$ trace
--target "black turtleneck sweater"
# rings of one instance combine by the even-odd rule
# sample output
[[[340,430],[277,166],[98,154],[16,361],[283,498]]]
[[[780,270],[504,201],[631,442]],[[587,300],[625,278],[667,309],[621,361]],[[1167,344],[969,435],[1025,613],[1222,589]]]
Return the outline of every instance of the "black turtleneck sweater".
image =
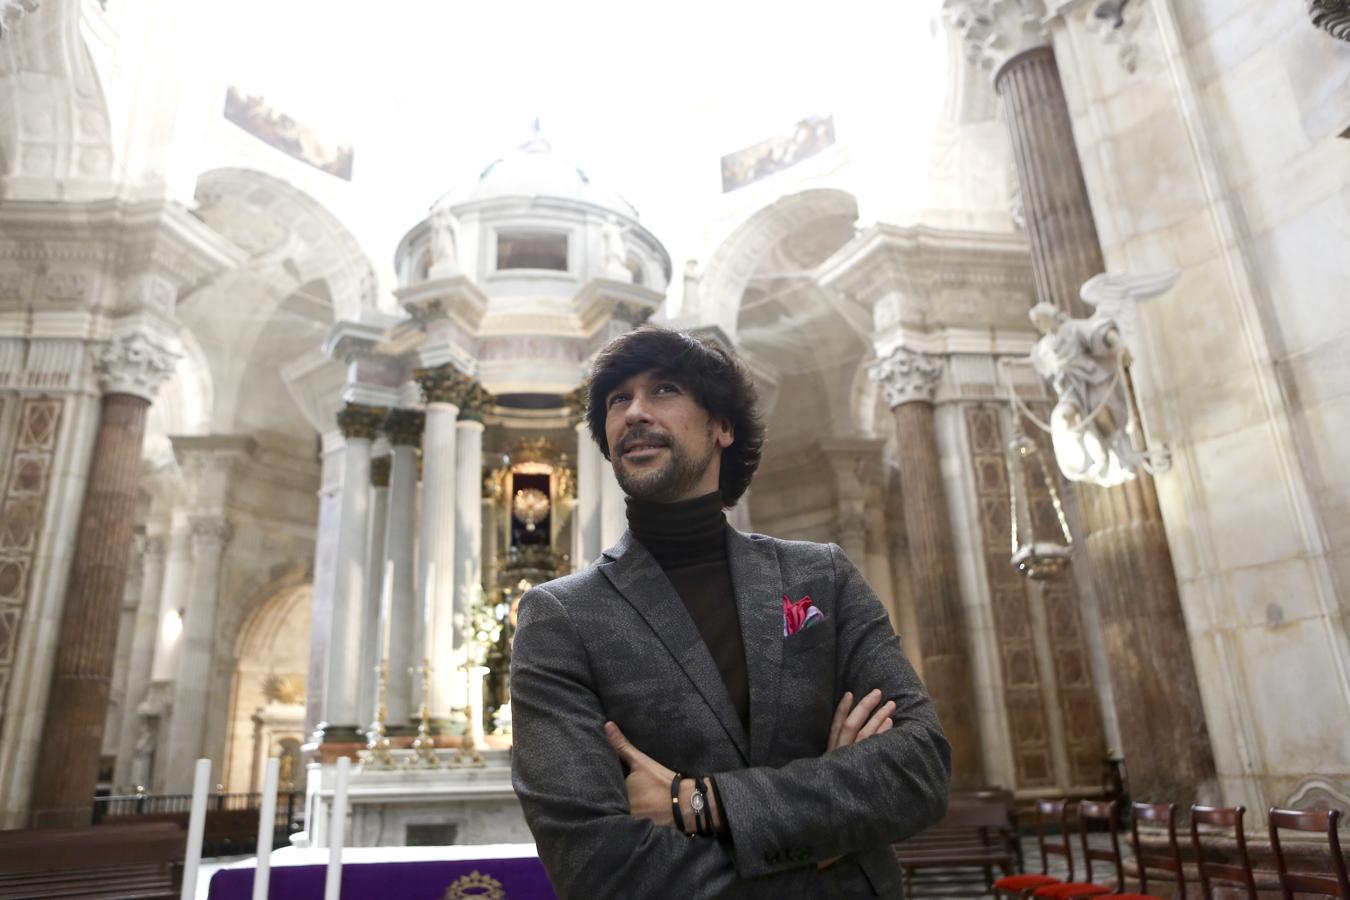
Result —
[[[627,498],[628,525],[634,537],[650,552],[667,575],[709,649],[743,725],[749,734],[749,692],[747,666],[726,548],[727,524],[718,491],[690,500],[666,504]]]

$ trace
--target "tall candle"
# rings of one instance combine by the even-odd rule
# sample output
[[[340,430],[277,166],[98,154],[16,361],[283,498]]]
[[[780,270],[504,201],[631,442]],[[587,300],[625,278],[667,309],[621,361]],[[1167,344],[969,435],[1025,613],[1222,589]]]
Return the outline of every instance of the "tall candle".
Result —
[[[324,900],[339,900],[341,883],[342,855],[345,838],[345,824],[347,809],[348,778],[351,762],[349,757],[344,756],[337,760],[336,775],[329,834],[330,851],[326,875]]]
[[[382,656],[380,662],[388,661],[390,652],[392,585],[394,574],[394,561],[389,559],[386,563],[381,597],[380,618]]]
[[[198,872],[200,865],[206,808],[206,802],[211,770],[211,760],[205,758],[197,760],[194,776],[192,798],[184,863],[184,870],[180,896],[181,900],[195,900]]]
[[[260,805],[256,853],[256,864],[252,896],[252,900],[268,900],[269,889],[270,857],[275,832],[276,802],[280,760],[274,757],[268,760],[266,764]]]

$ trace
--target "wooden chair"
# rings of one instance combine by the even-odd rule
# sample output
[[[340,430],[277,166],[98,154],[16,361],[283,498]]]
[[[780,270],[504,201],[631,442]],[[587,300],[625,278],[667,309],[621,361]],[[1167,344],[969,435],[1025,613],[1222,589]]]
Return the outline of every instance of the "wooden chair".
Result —
[[[1293,900],[1294,891],[1318,894],[1350,900],[1350,879],[1345,858],[1341,853],[1338,834],[1340,812],[1335,810],[1306,811],[1277,809],[1272,807],[1269,811],[1269,832],[1284,900]],[[1279,828],[1327,835],[1332,873],[1289,872],[1279,837]]]
[[[946,817],[936,826],[893,847],[904,876],[905,896],[967,896],[979,885],[981,894],[993,893],[993,871],[997,868],[1008,876],[1016,870],[1018,836],[1012,825],[1005,798],[962,795],[954,795],[950,801]],[[936,876],[916,885],[916,877],[926,871]]]
[[[1149,893],[1148,874],[1149,868],[1169,872],[1176,886],[1175,900],[1185,900],[1185,876],[1176,831],[1176,804],[1161,804],[1133,803],[1131,809],[1131,840],[1134,857],[1138,869],[1139,893],[1119,895],[1115,900],[1165,900],[1158,895]],[[1159,851],[1145,847],[1139,839],[1139,822],[1164,823],[1167,830],[1168,853],[1164,854]]]
[[[1244,806],[1228,807],[1191,806],[1191,835],[1198,868],[1202,894],[1205,900],[1213,900],[1212,878],[1244,887],[1249,900],[1257,900],[1257,889],[1247,850],[1243,828]],[[1239,865],[1214,861],[1211,853],[1207,856],[1199,828],[1202,825],[1232,830],[1235,837]]]
[[[1078,807],[1078,824],[1085,869],[1085,880],[1080,882],[1071,879],[1062,883],[1035,888],[1032,896],[1047,898],[1051,900],[1073,900],[1124,892],[1125,884],[1122,858],[1120,853],[1116,818],[1117,806],[1116,801],[1096,801],[1082,800]],[[1114,865],[1116,876],[1115,888],[1093,881],[1093,860],[1110,862]],[[1090,846],[1089,831],[1094,823],[1106,825],[1110,843],[1110,849],[1101,849]]]
[[[1074,865],[1067,820],[1067,808],[1070,801],[1062,800],[1037,800],[1035,808],[1035,827],[1041,862],[1041,874],[1020,873],[997,879],[994,883],[994,893],[996,897],[1027,897],[1037,888],[1062,883],[1059,878],[1049,875],[1049,856],[1054,855],[1063,856],[1066,860],[1068,881],[1073,881]],[[1047,841],[1046,829],[1052,821],[1059,824],[1059,841]]]

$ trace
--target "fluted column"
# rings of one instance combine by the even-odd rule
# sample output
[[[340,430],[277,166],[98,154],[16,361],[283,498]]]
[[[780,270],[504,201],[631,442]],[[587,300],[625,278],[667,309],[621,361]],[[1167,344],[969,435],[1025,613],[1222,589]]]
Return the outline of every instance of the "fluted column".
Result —
[[[601,477],[607,464],[589,432],[588,424],[583,420],[575,426],[577,438],[577,499],[573,514],[572,553],[573,568],[577,570],[588,566],[596,560],[603,548],[601,538]]]
[[[61,618],[32,796],[34,827],[63,827],[88,824],[97,776],[131,542],[147,411],[156,389],[171,372],[177,356],[140,333],[112,340],[98,355],[95,365],[104,394]]]
[[[193,516],[191,523],[192,570],[188,595],[189,605],[183,617],[182,642],[173,693],[173,713],[169,724],[167,761],[165,769],[165,789],[172,794],[191,791],[194,761],[203,755],[213,758],[213,771],[219,771],[220,747],[203,747],[207,708],[207,697],[216,631],[216,615],[219,597],[221,565],[226,546],[232,535],[232,528],[223,515]]]
[[[471,607],[478,599],[481,586],[482,520],[482,450],[484,427],[482,420],[492,398],[476,381],[466,387],[461,397],[459,417],[456,424],[455,585],[455,601],[454,622],[457,641],[462,642]],[[469,701],[466,680],[457,676],[454,707],[463,708]],[[458,673],[466,658],[467,650],[457,642],[455,660]]]
[[[1100,618],[1132,794],[1145,797],[1208,797],[1216,773],[1172,560],[1151,475],[1142,475],[1110,490],[1081,483],[1077,489],[1100,608]],[[989,67],[1002,100],[1013,142],[1026,217],[1038,298],[1079,317],[1091,312],[1077,297],[1083,283],[1106,269],[1053,50],[1042,0],[946,0],[944,8],[974,57]]]
[[[415,652],[415,637],[421,625],[414,570],[417,511],[418,449],[422,439],[424,415],[416,410],[396,409],[391,411],[384,424],[384,432],[392,445],[387,524],[385,535],[385,560],[394,564],[391,606],[387,721],[396,727],[408,725],[416,708],[413,695],[414,683],[408,668],[422,664]]]
[[[142,554],[141,594],[134,626],[114,777],[114,783],[117,788],[135,787],[131,777],[138,738],[142,728],[139,706],[144,699],[150,681],[160,621],[160,605],[165,573],[165,541],[160,535],[145,538]]]
[[[370,466],[370,505],[368,515],[366,549],[366,594],[362,617],[361,642],[362,653],[357,706],[359,719],[357,724],[366,725],[372,723],[376,715],[376,667],[380,664],[383,652],[381,641],[383,630],[381,619],[381,607],[386,555],[388,504],[392,462],[389,455],[372,458]]]
[[[348,404],[336,417],[346,441],[341,485],[338,547],[334,574],[321,729],[324,743],[348,743],[361,740],[361,731],[369,720],[369,711],[357,708],[362,659],[361,629],[366,598],[367,532],[371,499],[370,482],[371,446],[385,411],[376,407]]]
[[[880,384],[895,417],[903,509],[925,683],[935,703],[944,730],[952,745],[952,787],[969,789],[984,782],[973,679],[969,660],[966,619],[958,581],[956,551],[944,489],[934,418],[934,399],[943,364],[939,358],[899,348],[871,368],[869,375]]]
[[[432,717],[442,726],[450,720],[455,699],[456,653],[458,642],[454,621],[454,580],[456,529],[455,485],[456,481],[458,400],[462,395],[466,378],[450,365],[418,370],[416,376],[426,398],[419,563],[422,603],[432,602],[429,658],[433,666],[430,707]],[[430,581],[429,574],[434,567],[434,581]]]

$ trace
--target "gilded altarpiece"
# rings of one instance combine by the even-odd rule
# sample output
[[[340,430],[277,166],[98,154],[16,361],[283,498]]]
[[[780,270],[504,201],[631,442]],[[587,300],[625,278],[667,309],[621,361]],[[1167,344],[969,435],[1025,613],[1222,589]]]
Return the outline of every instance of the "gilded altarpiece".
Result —
[[[1097,785],[1103,781],[1105,745],[1097,692],[1093,684],[1077,588],[1069,575],[1042,582],[1029,582],[1010,563],[1009,491],[1006,456],[1007,437],[1001,418],[1006,409],[1000,403],[967,406],[965,412],[978,505],[981,547],[998,645],[1003,691],[1018,788],[1044,788]],[[1036,534],[1054,534],[1058,526],[1046,486],[1032,482],[1028,499]],[[1061,732],[1068,771],[1057,776],[1055,765],[1057,732]],[[1063,729],[1051,726],[1049,710],[1057,709]],[[1043,619],[1039,624],[1033,604],[1039,604]],[[1049,673],[1042,660],[1051,660]],[[1042,446],[1048,459],[1050,447]],[[1068,489],[1060,482],[1061,494]]]
[[[0,472],[4,487],[0,507],[0,730],[3,726],[21,625],[32,594],[33,573],[48,495],[64,400],[45,397],[10,397],[0,397],[0,447],[13,447]],[[17,408],[17,415],[6,415]]]

